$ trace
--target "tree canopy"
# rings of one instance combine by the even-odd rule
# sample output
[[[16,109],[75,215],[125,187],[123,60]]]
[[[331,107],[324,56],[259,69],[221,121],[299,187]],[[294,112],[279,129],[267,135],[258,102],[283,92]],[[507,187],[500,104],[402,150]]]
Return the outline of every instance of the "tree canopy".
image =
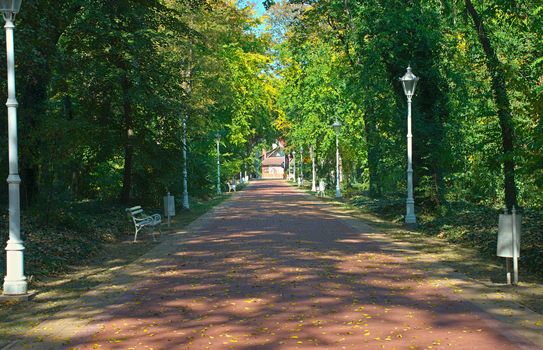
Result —
[[[225,133],[225,180],[244,166],[253,164],[251,148],[260,141],[273,139],[276,91],[272,76],[267,74],[270,63],[268,35],[257,35],[255,28],[261,23],[250,6],[241,7],[231,1],[169,1],[148,0],[107,2],[99,0],[77,0],[54,5],[49,1],[25,3],[17,19],[16,46],[20,125],[21,168],[24,204],[28,206],[43,201],[69,201],[90,199],[157,202],[166,189],[179,194],[182,190],[182,119],[187,119],[190,186],[189,192],[198,196],[209,194],[213,183],[213,135],[217,132]],[[6,111],[1,111],[2,141],[6,144]],[[1,169],[7,169],[7,156],[0,157]]]
[[[328,162],[333,148],[331,124],[336,117],[344,126],[341,137],[342,164],[346,175],[346,186],[356,181],[364,184],[372,197],[401,191],[405,188],[406,100],[398,80],[409,64],[421,80],[413,100],[415,189],[418,198],[440,208],[452,199],[500,205],[538,206],[542,162],[539,144],[541,138],[542,70],[541,60],[542,48],[540,18],[541,5],[536,1],[493,1],[480,4],[469,1],[391,1],[322,0],[318,1],[279,1],[267,3],[272,22],[286,25],[285,35],[276,45],[282,90],[277,101],[287,116],[288,136],[292,143],[316,144],[319,157]]]

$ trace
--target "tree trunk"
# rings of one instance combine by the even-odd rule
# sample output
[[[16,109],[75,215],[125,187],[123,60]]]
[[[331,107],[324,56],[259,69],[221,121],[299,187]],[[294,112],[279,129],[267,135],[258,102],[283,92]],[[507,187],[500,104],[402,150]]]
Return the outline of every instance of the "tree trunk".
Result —
[[[124,117],[125,143],[124,165],[123,186],[120,199],[123,204],[128,204],[130,200],[130,196],[132,185],[132,179],[133,157],[134,150],[133,143],[134,132],[133,125],[133,114],[130,96],[130,92],[131,84],[127,76],[125,75],[122,80],[121,84],[123,95],[123,111]]]
[[[514,132],[512,118],[511,107],[506,88],[502,66],[490,41],[487,35],[481,18],[470,0],[464,0],[468,13],[472,20],[480,42],[486,57],[486,65],[490,75],[491,76],[493,95],[497,110],[502,137],[504,182],[505,192],[505,205],[510,209],[517,204],[517,195],[515,179],[515,165],[513,152],[514,142]]]
[[[365,135],[367,147],[368,159],[369,187],[369,196],[372,198],[376,198],[382,195],[380,183],[379,170],[379,164],[380,158],[379,154],[378,137],[377,133],[369,116],[371,112],[367,110],[367,114],[364,119]]]

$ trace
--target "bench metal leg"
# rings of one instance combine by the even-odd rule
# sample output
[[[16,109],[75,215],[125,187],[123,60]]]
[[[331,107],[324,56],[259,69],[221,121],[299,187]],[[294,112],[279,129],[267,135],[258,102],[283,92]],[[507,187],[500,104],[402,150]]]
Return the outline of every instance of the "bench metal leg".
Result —
[[[138,233],[143,227],[139,228],[140,229],[136,228],[135,232],[134,241],[132,242],[137,242],[137,237]]]
[[[160,223],[156,225],[145,225],[138,227],[135,228],[134,242],[137,242],[137,237],[139,232],[145,228],[148,227],[152,230],[153,241],[156,241],[156,232],[158,227],[158,235],[161,235],[162,233],[161,229],[161,225]]]
[[[159,224],[154,226],[153,229],[152,233],[153,235],[153,241],[157,241],[156,238],[156,236],[155,232],[157,227],[158,227],[158,235],[162,235],[161,229],[161,225],[159,222]]]
[[[152,231],[153,242],[154,241],[156,241],[156,236],[155,232],[156,230],[156,226],[153,226]]]

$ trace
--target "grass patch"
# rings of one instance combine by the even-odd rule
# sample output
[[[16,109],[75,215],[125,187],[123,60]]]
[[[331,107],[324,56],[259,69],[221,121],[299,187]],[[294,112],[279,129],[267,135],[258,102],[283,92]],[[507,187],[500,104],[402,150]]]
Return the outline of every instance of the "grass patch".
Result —
[[[438,237],[450,242],[477,249],[480,254],[489,260],[498,261],[496,255],[498,220],[500,209],[463,202],[450,202],[443,210],[439,211],[417,208],[418,230],[426,235]],[[522,231],[520,264],[523,271],[538,275],[543,278],[543,212],[526,209],[522,213]],[[402,222],[405,209],[405,200],[397,197],[376,199],[371,199],[362,195],[357,195],[350,200],[351,204],[367,212],[372,213],[382,218],[398,223]]]

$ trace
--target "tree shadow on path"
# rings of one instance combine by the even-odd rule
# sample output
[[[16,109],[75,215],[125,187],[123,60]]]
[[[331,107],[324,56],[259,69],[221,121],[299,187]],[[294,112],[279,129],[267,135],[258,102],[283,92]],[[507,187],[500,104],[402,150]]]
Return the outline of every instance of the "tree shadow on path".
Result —
[[[450,296],[450,292],[434,280],[427,279],[426,272],[433,265],[421,266],[410,259],[416,252],[381,239],[367,226],[356,229],[348,225],[324,203],[315,200],[282,182],[258,182],[214,212],[214,216],[193,232],[192,238],[172,243],[168,255],[151,259],[147,262],[154,272],[131,290],[110,292],[111,304],[96,312],[91,323],[75,336],[49,343],[51,348],[104,349],[310,349],[413,349],[436,348],[467,349],[500,349],[535,348],[533,344],[499,330],[500,325],[471,304]]]

